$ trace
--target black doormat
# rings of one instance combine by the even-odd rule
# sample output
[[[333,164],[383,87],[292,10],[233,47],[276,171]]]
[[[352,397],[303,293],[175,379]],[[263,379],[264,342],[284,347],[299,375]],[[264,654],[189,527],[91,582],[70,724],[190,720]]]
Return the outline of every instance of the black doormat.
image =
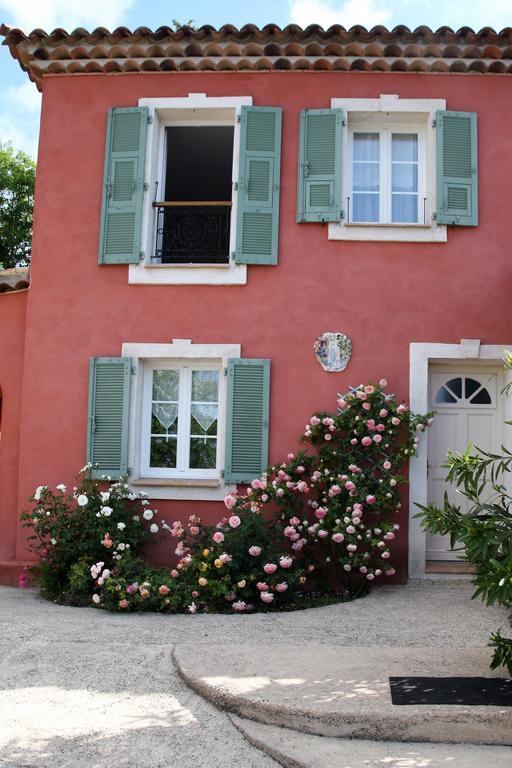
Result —
[[[508,679],[477,677],[389,677],[390,683],[392,705],[445,705],[486,706],[512,706],[512,679]]]

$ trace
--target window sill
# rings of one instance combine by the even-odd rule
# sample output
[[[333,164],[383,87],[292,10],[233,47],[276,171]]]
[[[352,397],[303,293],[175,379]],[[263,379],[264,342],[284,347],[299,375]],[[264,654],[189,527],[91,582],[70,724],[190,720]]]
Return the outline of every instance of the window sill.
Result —
[[[142,477],[131,481],[131,485],[136,487],[141,485],[145,486],[164,487],[190,487],[213,488],[219,488],[221,480],[217,478],[205,479],[189,478]]]
[[[403,224],[404,225],[373,223],[349,223],[333,222],[328,225],[328,240],[380,242],[447,242],[447,227],[443,225]]]
[[[129,284],[163,285],[245,285],[247,281],[247,265],[235,265],[231,262],[227,264],[154,264],[148,263],[129,266],[128,277]]]

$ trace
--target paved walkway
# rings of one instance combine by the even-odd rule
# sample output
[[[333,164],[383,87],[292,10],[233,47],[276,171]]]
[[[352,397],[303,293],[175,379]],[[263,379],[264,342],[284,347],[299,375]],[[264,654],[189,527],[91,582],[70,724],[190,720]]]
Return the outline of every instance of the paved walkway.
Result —
[[[288,644],[299,669],[309,663],[302,646],[314,644],[320,653],[333,647],[361,645],[460,648],[483,648],[491,631],[507,621],[505,612],[470,601],[471,587],[466,581],[412,583],[405,588],[385,587],[375,589],[369,597],[347,604],[290,613],[247,616],[164,616],[155,614],[115,615],[92,609],[65,608],[42,601],[35,592],[0,587],[0,766],[11,768],[106,768],[115,765],[124,768],[192,768],[272,768],[278,764],[250,745],[225,715],[187,688],[170,662],[173,648],[179,646],[183,658],[189,645],[191,660],[201,647],[204,657],[215,643],[231,649],[235,659],[241,645],[265,646],[271,658],[272,646]],[[386,759],[386,768],[394,768],[395,764]]]

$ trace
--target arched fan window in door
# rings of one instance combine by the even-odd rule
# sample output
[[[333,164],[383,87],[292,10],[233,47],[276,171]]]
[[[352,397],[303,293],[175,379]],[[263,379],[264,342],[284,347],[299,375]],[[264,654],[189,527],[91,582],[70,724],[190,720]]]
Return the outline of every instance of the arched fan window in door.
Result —
[[[487,387],[480,381],[470,376],[462,376],[448,379],[437,391],[434,402],[440,406],[449,405],[472,406],[492,405],[492,400],[491,395]]]

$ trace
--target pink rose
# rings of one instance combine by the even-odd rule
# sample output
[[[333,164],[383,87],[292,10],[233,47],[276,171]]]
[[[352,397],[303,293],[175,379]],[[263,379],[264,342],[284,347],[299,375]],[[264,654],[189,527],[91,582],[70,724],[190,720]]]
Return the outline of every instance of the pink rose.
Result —
[[[348,564],[344,564],[343,569],[348,572],[352,570],[352,566]]]
[[[251,556],[256,557],[260,555],[261,551],[261,547],[254,545],[250,547],[248,551]]]
[[[123,599],[119,601],[119,606],[121,609],[125,609],[129,607],[129,603],[127,599]]]
[[[327,512],[325,508],[320,507],[315,510],[315,516],[320,520],[324,518],[325,518]]]
[[[384,424],[379,423],[376,427],[376,431],[380,432],[380,433],[384,432],[386,428]]]
[[[382,436],[379,434],[375,434],[373,438],[373,441],[378,444],[379,443],[382,441]]]
[[[170,588],[166,585],[161,585],[158,590],[161,595],[166,595],[170,592]]]
[[[213,535],[213,538],[214,542],[219,544],[223,542],[225,537],[224,538],[224,534],[220,531],[216,531]]]
[[[261,592],[267,591],[268,589],[268,585],[264,582],[258,582],[256,585],[257,589]]]
[[[390,557],[390,553],[389,551],[385,551],[381,553],[381,557],[384,559],[389,559]]]
[[[376,497],[373,495],[368,495],[366,498],[366,503],[368,504],[372,504],[376,502]]]
[[[316,416],[312,416],[310,420],[310,424],[314,426],[315,426],[321,423],[321,420]]]
[[[294,551],[299,551],[304,547],[304,543],[305,543],[303,539],[299,539],[301,540],[295,541],[292,545],[293,552]]]
[[[357,438],[352,438],[350,441],[350,442],[352,445],[356,445],[358,442]]]
[[[354,534],[356,531],[355,527],[353,525],[349,525],[348,527],[347,525],[346,532],[349,534]]]
[[[367,385],[366,387],[365,385],[364,391],[368,394],[373,394],[375,390],[373,386],[371,385]]]
[[[296,472],[299,474],[303,474],[305,471],[305,467],[301,465],[300,465],[296,468]]]
[[[336,543],[340,543],[344,541],[344,537],[343,534],[339,533],[335,533],[334,535],[333,533],[332,540]]]
[[[337,400],[337,403],[340,409],[343,410],[347,409],[349,406],[347,402],[342,398],[341,398]]]
[[[177,578],[179,575],[178,571],[174,569],[173,569],[170,574],[172,578]]]
[[[283,532],[285,537],[289,538],[293,537],[296,533],[295,527],[291,526],[286,526]]]
[[[266,563],[263,567],[263,569],[266,574],[270,574],[274,573],[277,569],[277,565],[273,563]]]
[[[372,443],[372,439],[368,436],[364,436],[361,441],[362,445],[367,446],[371,445]]]
[[[241,524],[241,520],[239,516],[235,515],[234,515],[229,518],[228,522],[231,528],[236,528]]]
[[[367,399],[367,395],[362,391],[360,390],[356,392],[356,397],[362,401],[366,401]]]
[[[324,439],[327,441],[330,441],[332,439],[332,435],[329,433],[328,433],[324,435]]]
[[[276,591],[281,593],[286,591],[288,588],[288,584],[285,582],[283,582],[276,585]]]
[[[349,552],[353,552],[357,551],[357,545],[353,544],[348,544],[346,548],[347,551]]]
[[[329,496],[331,496],[332,497],[341,493],[341,489],[339,485],[333,485],[329,490]],[[344,486],[349,490],[351,490],[352,489],[348,488],[348,483]],[[353,483],[350,484],[354,487],[355,487]]]
[[[307,483],[304,481],[300,481],[297,485],[297,490],[302,493],[309,491]]]
[[[381,418],[385,418],[388,414],[388,413],[387,409],[384,409],[384,408],[380,410],[379,415]]]
[[[294,516],[289,521],[291,526],[296,526],[300,525],[300,520],[298,517]]]
[[[375,420],[373,419],[369,419],[366,421],[366,425],[371,431],[375,430]]]
[[[391,576],[395,575],[396,571],[395,568],[390,568],[384,572],[385,574],[385,576]]]
[[[289,556],[282,556],[280,559],[279,563],[282,568],[287,569],[291,567],[293,563],[293,558]]]
[[[247,607],[246,603],[243,601],[237,601],[232,604],[233,611],[238,612],[243,612]]]
[[[374,580],[375,577],[373,573],[368,573],[366,577],[368,581],[369,580]]]
[[[387,385],[387,380],[384,378],[383,378],[379,381],[379,385],[382,387],[386,387]]]
[[[195,536],[198,535],[199,531],[199,528],[196,526],[191,526],[190,529],[190,533]]]
[[[265,592],[261,592],[260,597],[263,602],[268,604],[272,602],[274,598],[274,597],[271,592],[266,591]]]
[[[367,402],[364,402],[362,405],[363,409],[367,410],[368,412],[371,408],[371,404]]]
[[[255,479],[251,481],[251,487],[254,489],[259,489],[260,487],[260,481],[259,479]]]
[[[392,417],[391,422],[394,426],[398,426],[400,423],[400,419],[396,417]]]
[[[391,466],[391,462],[387,461],[386,460],[383,464],[383,468],[386,470],[390,470],[392,465]]]
[[[399,405],[397,409],[397,413],[401,414],[405,414],[407,411],[408,410],[406,406],[403,403]]]
[[[365,574],[368,572],[368,568],[367,570],[366,566],[361,566],[359,569],[360,573]]]
[[[351,481],[347,481],[345,484],[345,488],[349,491],[353,491],[356,487],[354,483]]]
[[[279,487],[276,491],[276,495],[277,497],[281,497],[283,496],[285,492],[284,489],[280,488]]]
[[[389,532],[385,534],[383,538],[387,541],[393,540],[395,539],[395,535],[393,532]]]
[[[318,531],[318,535],[320,538],[324,538],[328,536],[328,531],[322,529]]]
[[[237,499],[232,495],[227,495],[224,499],[224,503],[227,509],[230,510],[235,506]]]

